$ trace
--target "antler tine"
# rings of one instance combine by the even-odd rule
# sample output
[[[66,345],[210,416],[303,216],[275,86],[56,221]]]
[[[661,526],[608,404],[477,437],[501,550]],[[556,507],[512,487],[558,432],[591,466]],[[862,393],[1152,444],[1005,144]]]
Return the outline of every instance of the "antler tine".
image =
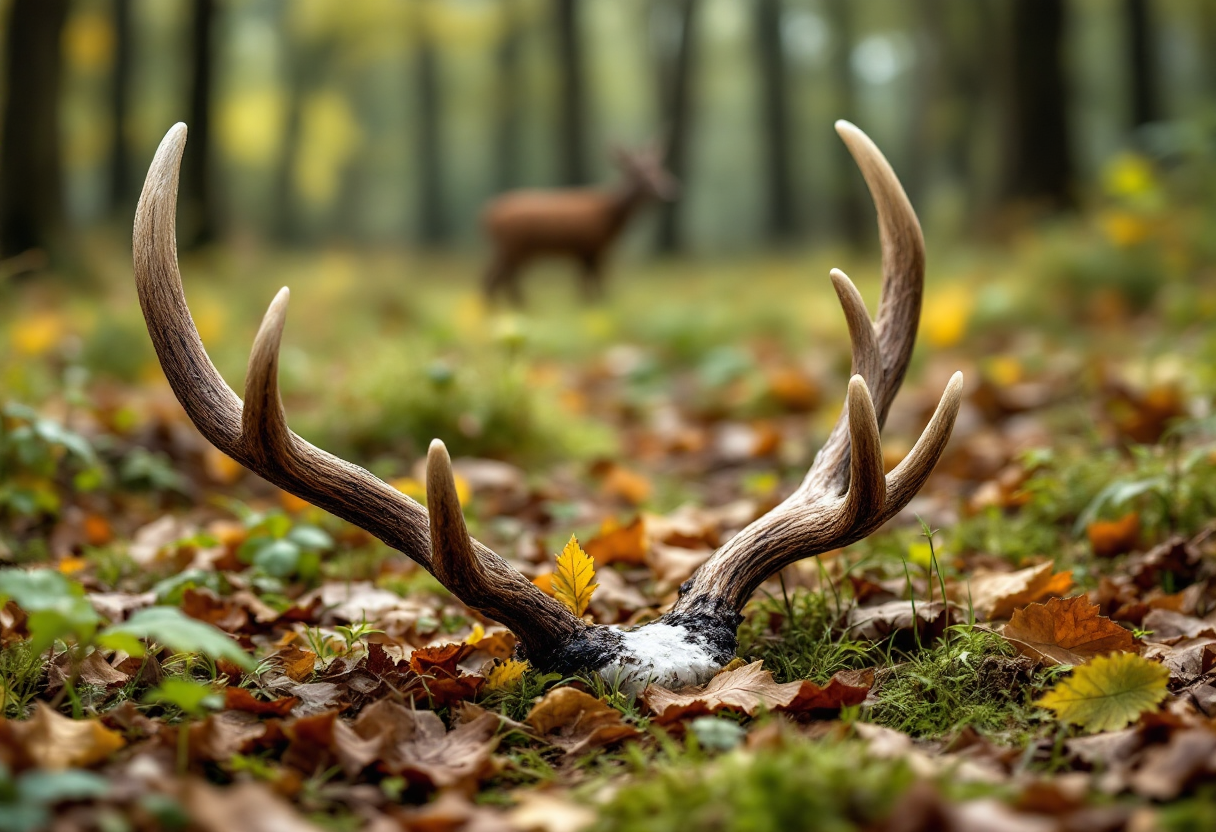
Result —
[[[430,518],[430,531],[434,574],[443,583],[457,585],[476,591],[484,591],[485,577],[479,566],[464,519],[456,487],[450,457],[442,440],[434,439],[428,451],[426,474],[427,507]]]
[[[289,294],[283,288],[269,306],[251,351],[244,403],[223,380],[205,350],[187,306],[177,263],[175,228],[179,170],[186,139],[186,126],[178,123],[166,134],[152,161],[136,212],[133,240],[135,282],[148,329],[165,375],[188,416],[209,442],[273,484],[360,527],[436,574],[445,586],[474,609],[509,626],[519,638],[526,655],[540,659],[561,655],[565,647],[587,630],[586,625],[485,546],[467,536],[461,517],[459,527],[468,554],[461,569],[449,554],[437,570],[433,562],[427,510],[369,472],[313,446],[289,430],[281,403],[277,378],[279,348]],[[460,540],[447,510],[441,535],[446,552]],[[467,590],[459,581],[472,576],[475,569],[478,577]]]
[[[840,533],[847,533],[862,519],[882,513],[887,497],[887,484],[884,474],[881,444],[876,413],[866,383],[861,375],[854,375],[849,382],[847,400],[849,433],[851,440],[851,460],[850,483],[835,524]]]
[[[962,402],[963,376],[961,372],[956,372],[952,376],[931,419],[912,449],[898,465],[887,475],[886,485],[889,504],[898,506],[897,511],[907,504],[922,487],[936,465],[948,442]],[[884,512],[883,522],[891,515]]]
[[[266,458],[284,457],[292,452],[292,433],[287,425],[278,387],[278,368],[280,344],[286,317],[286,309],[290,294],[288,287],[282,287],[267,310],[254,341],[247,369],[240,441],[248,453]]]
[[[876,207],[882,248],[883,282],[877,322],[872,322],[858,290],[843,272],[834,269],[830,275],[847,321],[852,345],[853,367],[846,407],[799,488],[777,507],[748,526],[714,554],[684,587],[672,614],[709,611],[720,615],[724,609],[739,611],[762,581],[791,562],[851,543],[872,532],[902,509],[923,485],[947,444],[961,401],[962,375],[954,374],[931,421],[905,460],[888,477],[883,476],[880,431],[910,361],[920,316],[925,264],[924,240],[917,217],[895,173],[873,142],[850,122],[837,121],[836,128],[862,172]]]

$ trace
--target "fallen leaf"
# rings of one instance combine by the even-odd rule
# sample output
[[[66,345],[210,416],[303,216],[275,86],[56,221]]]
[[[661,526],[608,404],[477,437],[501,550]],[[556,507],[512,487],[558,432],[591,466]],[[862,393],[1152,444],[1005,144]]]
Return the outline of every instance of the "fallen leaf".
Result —
[[[598,584],[593,583],[595,573],[594,562],[580,547],[573,534],[557,559],[553,579],[554,596],[577,616],[582,617]]]
[[[314,674],[316,667],[317,655],[311,651],[304,650],[293,644],[283,648],[268,658],[278,662],[282,671],[287,677],[296,682],[303,682]]]
[[[518,793],[516,805],[507,815],[511,828],[528,832],[578,832],[590,826],[596,819],[596,813],[590,808],[561,795],[543,791],[530,790]]]
[[[432,711],[412,710],[389,700],[381,700],[364,709],[353,724],[353,730],[366,741],[378,743],[381,749],[381,763],[388,771],[422,781],[434,788],[461,786],[472,788],[482,779],[494,773],[496,768],[490,756],[496,744],[494,737],[499,724],[498,715],[487,712],[470,721],[458,724],[450,731],[446,730],[442,720]]]
[[[357,775],[380,756],[382,743],[379,737],[366,737],[338,717],[338,711],[330,711],[299,718],[284,725],[283,730],[291,742],[283,757],[284,764],[293,765],[308,774],[337,762],[348,776],[353,777]]]
[[[946,605],[939,602],[911,602],[902,600],[888,602],[872,607],[855,607],[849,610],[847,618],[848,631],[851,637],[878,641],[904,631],[911,631],[914,625],[923,639],[937,638],[956,620],[954,605]]]
[[[1110,521],[1093,521],[1086,526],[1086,532],[1093,554],[1098,557],[1114,557],[1134,550],[1139,540],[1141,527],[1138,513],[1131,512],[1116,520]]]
[[[490,692],[508,690],[518,686],[529,667],[528,662],[508,659],[494,667],[490,672],[486,680],[485,691]]]
[[[103,725],[96,719],[73,720],[60,714],[43,703],[38,702],[31,717],[25,721],[6,721],[23,754],[38,768],[53,770],[88,767],[103,761],[126,744],[121,735]]]
[[[229,710],[241,711],[261,716],[267,715],[281,717],[286,717],[301,700],[293,696],[283,697],[269,701],[258,700],[248,691],[242,688],[228,687],[225,690],[225,708]]]
[[[604,476],[602,489],[606,496],[618,498],[634,506],[640,505],[648,499],[652,491],[652,486],[649,480],[643,475],[616,464],[611,464]]]
[[[1159,801],[1171,801],[1182,795],[1194,781],[1210,782],[1211,776],[1216,769],[1216,735],[1209,727],[1179,730],[1171,736],[1167,744],[1150,748],[1144,754],[1138,769],[1130,778],[1130,786],[1138,795]]]
[[[1100,615],[1098,605],[1090,603],[1085,595],[1066,599],[1054,598],[1043,604],[1031,604],[1015,612],[1001,634],[1013,643],[1020,653],[1040,660],[1049,665],[1059,664],[1082,665],[1096,656],[1114,652],[1136,652],[1136,645],[1132,633],[1110,619]]]
[[[1073,586],[1072,573],[1068,571],[1053,574],[1053,563],[1049,561],[1039,565],[1009,573],[993,572],[978,572],[967,581],[966,585],[952,593],[953,599],[961,604],[970,603],[977,616],[986,620],[993,620],[1007,618],[1020,607],[1066,593]]]
[[[615,563],[638,565],[645,563],[647,554],[646,526],[642,516],[637,516],[629,525],[621,526],[611,520],[605,521],[599,534],[587,541],[585,548],[586,553],[592,557],[596,566],[605,566]]]
[[[566,754],[575,754],[640,736],[638,729],[624,723],[619,712],[599,699],[572,687],[560,687],[549,691],[532,709],[525,720],[544,740],[565,750]]]
[[[718,673],[706,686],[676,692],[652,684],[642,693],[642,700],[655,713],[657,722],[666,724],[682,718],[716,714],[725,709],[753,715],[760,709],[798,713],[828,710],[837,711],[842,707],[861,703],[869,692],[869,685],[851,685],[835,677],[823,688],[808,680],[796,681],[782,684],[776,683],[769,671],[763,669],[762,662],[757,661],[738,668]]]
[[[1088,664],[1076,668],[1071,677],[1063,680],[1038,700],[1038,704],[1053,711],[1060,721],[1079,725],[1089,732],[1118,730],[1139,718],[1141,714],[1154,709],[1168,694],[1169,670],[1161,665],[1131,653],[1120,653],[1105,657],[1096,657]]]
[[[320,832],[321,828],[308,821],[266,784],[251,782],[238,783],[222,789],[197,779],[190,779],[183,791],[183,804],[192,826],[204,832],[265,832],[270,829],[279,832]]]

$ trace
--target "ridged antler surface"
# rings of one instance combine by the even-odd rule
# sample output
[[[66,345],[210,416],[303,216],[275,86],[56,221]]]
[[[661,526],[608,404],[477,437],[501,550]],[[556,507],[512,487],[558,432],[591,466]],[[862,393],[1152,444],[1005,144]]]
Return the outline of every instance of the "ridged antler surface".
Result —
[[[839,121],[836,128],[856,159],[875,201],[882,241],[884,280],[877,320],[872,322],[858,291],[842,272],[830,275],[846,317],[852,343],[853,370],[842,415],[800,487],[787,500],[728,542],[686,583],[673,610],[656,621],[633,630],[588,626],[467,533],[445,447],[436,439],[427,457],[428,510],[361,468],[313,446],[289,430],[278,391],[277,366],[289,292],[284,287],[272,301],[253,344],[243,402],[224,381],[208,357],[186,305],[177,260],[174,228],[179,169],[186,138],[186,126],[178,124],[164,137],[150,168],[136,213],[133,244],[136,283],[144,315],[162,367],[183,408],[207,440],[240,463],[281,488],[359,526],[416,561],[469,607],[508,626],[519,637],[524,655],[541,670],[589,670],[616,677],[629,689],[653,680],[671,687],[703,681],[733,656],[740,610],[761,582],[791,562],[842,546],[868,535],[901,510],[923,485],[946,446],[961,401],[962,375],[954,374],[926,430],[903,462],[884,477],[879,432],[907,368],[916,336],[924,277],[924,244],[917,218],[893,171],[873,143],[853,125]]]

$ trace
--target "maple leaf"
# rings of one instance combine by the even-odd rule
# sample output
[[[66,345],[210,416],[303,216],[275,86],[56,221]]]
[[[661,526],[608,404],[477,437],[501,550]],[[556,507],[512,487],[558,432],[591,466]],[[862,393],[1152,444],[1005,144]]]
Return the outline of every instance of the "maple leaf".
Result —
[[[582,617],[598,584],[592,583],[595,574],[594,563],[591,557],[585,553],[579,545],[577,539],[572,535],[562,552],[557,558],[553,581],[554,596],[577,616]]]
[[[520,683],[524,674],[529,668],[529,662],[508,659],[502,663],[496,666],[491,670],[487,678],[485,690],[489,692],[513,689]]]
[[[1002,630],[1002,635],[1013,643],[1019,652],[1050,664],[1082,665],[1096,656],[1114,652],[1136,652],[1136,646],[1132,633],[1107,617],[1099,614],[1100,606],[1090,603],[1084,595],[1066,599],[1054,598],[1043,604],[1032,604],[1014,612],[1009,624]]]
[[[1038,704],[1053,711],[1059,720],[1080,726],[1090,732],[1117,730],[1138,719],[1142,713],[1153,709],[1166,697],[1169,672],[1164,666],[1131,653],[1120,653],[1096,658],[1089,664],[1076,668],[1072,676],[1062,681],[1038,700]]]

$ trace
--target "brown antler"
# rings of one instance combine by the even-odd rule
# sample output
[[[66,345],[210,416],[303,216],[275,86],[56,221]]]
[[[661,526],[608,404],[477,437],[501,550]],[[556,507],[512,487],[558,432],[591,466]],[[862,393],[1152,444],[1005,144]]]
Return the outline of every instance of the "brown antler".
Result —
[[[134,235],[135,276],[141,304],[162,368],[189,417],[212,444],[276,485],[363,528],[419,563],[469,606],[505,624],[518,635],[526,656],[541,670],[595,670],[635,690],[652,680],[670,687],[704,681],[733,656],[740,610],[759,583],[788,563],[852,542],[871,533],[906,505],[923,484],[946,445],[961,401],[961,374],[955,374],[926,430],[903,462],[884,478],[879,431],[908,365],[919,317],[924,267],[923,239],[913,210],[892,170],[869,138],[845,121],[836,126],[861,168],[877,207],[883,250],[884,282],[877,323],[871,322],[859,293],[843,272],[831,272],[849,326],[854,365],[844,412],[799,489],[773,511],[750,525],[717,552],[685,586],[672,612],[635,630],[588,626],[467,534],[445,447],[436,439],[427,456],[428,511],[369,473],[311,445],[288,429],[277,386],[277,363],[288,295],[285,288],[273,300],[256,337],[248,370],[244,402],[227,386],[207,356],[186,305],[177,264],[174,226],[179,167],[187,130],[179,123],[166,135],[151,165],[136,215]]]
[[[284,287],[272,301],[255,339],[248,366],[244,403],[226,384],[207,355],[186,304],[177,262],[175,220],[180,163],[186,139],[186,125],[177,123],[164,137],[151,164],[136,212],[133,238],[134,270],[140,302],[160,363],[180,403],[204,437],[220,450],[279,487],[366,530],[420,564],[467,605],[514,630],[528,654],[543,663],[546,656],[558,655],[589,628],[493,552],[468,536],[457,504],[441,490],[432,503],[435,525],[429,530],[427,510],[367,471],[311,445],[288,429],[277,385],[278,355],[289,293]],[[429,485],[451,474],[446,451],[440,442],[431,447]],[[431,547],[431,538],[464,541],[459,545]]]
[[[950,380],[933,417],[909,455],[884,478],[879,432],[909,364],[920,316],[925,260],[923,235],[916,215],[892,168],[872,141],[852,124],[839,120],[835,127],[861,169],[878,213],[884,275],[877,322],[872,323],[858,290],[844,273],[834,269],[830,276],[846,317],[852,343],[853,369],[845,409],[800,487],[782,504],[744,529],[713,555],[683,589],[673,613],[714,612],[739,611],[760,583],[790,563],[864,538],[901,510],[924,484],[945,447],[961,404],[962,376],[957,372]]]

